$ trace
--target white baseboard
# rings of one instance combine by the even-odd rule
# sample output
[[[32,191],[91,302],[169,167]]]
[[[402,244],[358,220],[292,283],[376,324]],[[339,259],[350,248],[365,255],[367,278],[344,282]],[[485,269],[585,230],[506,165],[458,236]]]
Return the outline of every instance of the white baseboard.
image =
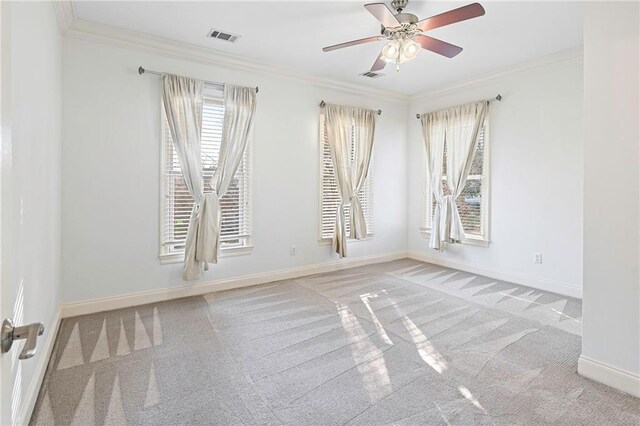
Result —
[[[409,258],[446,267],[481,275],[503,281],[505,281],[559,294],[576,298],[582,298],[582,288],[570,284],[512,272],[508,271],[444,258],[417,251],[411,250],[407,252]]]
[[[612,387],[636,397],[640,397],[640,375],[625,371],[585,356],[581,355],[578,361],[578,373],[585,377]]]
[[[205,283],[151,291],[135,293],[62,305],[61,314],[63,318],[152,303],[170,300],[178,298],[193,296],[219,291],[239,288],[295,278],[310,275],[329,272],[372,264],[386,262],[406,258],[408,254],[404,251],[391,253],[353,258],[349,258],[305,266],[217,280]]]
[[[414,251],[405,251],[354,258],[349,258],[316,264],[224,279],[216,280],[210,282],[146,292],[133,293],[106,298],[96,299],[61,305],[61,318],[70,317],[164,301],[185,297],[200,295],[212,292],[239,288],[311,275],[401,259],[408,258],[473,273],[538,289],[578,298],[582,298],[582,289],[568,284],[481,266],[430,256],[425,253]]]
[[[16,423],[18,425],[25,425],[29,424],[41,387],[55,343],[62,318],[60,307],[56,313],[50,324],[46,325],[48,329],[44,342],[39,342],[38,347],[38,352],[35,359],[36,365],[33,377],[25,394],[25,399],[22,404]],[[30,362],[29,360],[19,362]]]

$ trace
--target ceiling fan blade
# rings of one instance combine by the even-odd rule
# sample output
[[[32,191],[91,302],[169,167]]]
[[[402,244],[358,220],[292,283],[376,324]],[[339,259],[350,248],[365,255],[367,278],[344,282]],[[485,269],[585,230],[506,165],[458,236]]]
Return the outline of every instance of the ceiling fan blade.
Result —
[[[416,24],[419,29],[423,31],[426,31],[452,24],[484,15],[486,10],[478,3],[474,3],[447,12],[424,19]]]
[[[364,7],[385,27],[393,28],[400,26],[399,22],[387,5],[383,3],[372,3],[370,4],[365,4]]]
[[[422,46],[422,48],[439,54],[449,58],[453,57],[460,53],[463,49],[462,48],[440,40],[424,35],[418,35],[413,39],[417,42]]]
[[[372,72],[376,72],[381,70],[385,67],[387,63],[383,58],[382,52],[376,60],[372,66],[370,70]]]
[[[382,36],[373,36],[365,38],[354,40],[347,42],[329,46],[323,48],[322,51],[327,52],[339,49],[357,45],[376,41],[380,40]]]

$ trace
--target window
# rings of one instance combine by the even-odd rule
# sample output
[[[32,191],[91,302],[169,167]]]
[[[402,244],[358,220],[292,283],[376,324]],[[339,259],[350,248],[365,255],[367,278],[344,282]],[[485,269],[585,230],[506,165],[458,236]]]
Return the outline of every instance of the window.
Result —
[[[334,170],[330,151],[327,139],[326,129],[323,113],[320,116],[320,133],[321,149],[320,156],[321,162],[320,167],[321,177],[321,192],[320,209],[321,213],[320,228],[320,240],[329,240],[333,238],[337,209],[340,202],[340,196],[334,174]],[[365,218],[368,236],[373,236],[373,208],[372,183],[373,161],[373,152],[372,157],[369,167],[368,174],[362,187],[359,193],[359,197]],[[350,228],[349,207],[345,208],[346,224],[346,230],[348,235]]]
[[[194,202],[185,185],[165,114],[163,108],[162,115],[163,130],[162,135],[162,191],[163,195],[161,204],[161,257],[178,260],[182,260],[190,216]],[[220,200],[222,213],[221,234],[221,250],[242,248],[250,246],[251,210],[249,186],[250,172],[250,144],[248,144],[239,167],[227,192]],[[203,107],[201,144],[203,176],[206,191],[212,191],[209,182],[217,168],[221,140],[224,112],[223,92],[212,86],[205,85]]]
[[[461,221],[463,225],[467,243],[482,242],[488,242],[488,207],[489,191],[488,172],[489,168],[488,141],[488,127],[486,124],[480,132],[476,151],[468,178],[462,193],[456,200]],[[423,231],[430,232],[433,222],[433,216],[436,203],[430,188],[428,175],[425,179],[425,203],[424,207],[425,217]],[[445,142],[442,183],[443,195],[451,195],[446,181],[446,175],[447,171],[446,164],[447,146]]]

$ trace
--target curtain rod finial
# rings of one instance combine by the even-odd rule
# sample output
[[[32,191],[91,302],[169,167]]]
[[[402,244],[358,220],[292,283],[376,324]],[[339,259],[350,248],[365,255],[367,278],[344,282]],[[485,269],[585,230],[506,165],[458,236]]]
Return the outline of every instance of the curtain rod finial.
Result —
[[[145,71],[143,67],[141,66],[139,66],[138,71],[138,72],[141,76]]]
[[[382,110],[378,109],[377,112],[378,115],[381,115],[382,114]]]
[[[327,105],[326,104],[324,100],[322,100],[320,104],[320,107],[323,108]]]
[[[502,96],[499,94],[498,94],[495,99],[498,101],[501,101],[502,100]]]
[[[420,119],[420,114],[416,114],[416,119]]]

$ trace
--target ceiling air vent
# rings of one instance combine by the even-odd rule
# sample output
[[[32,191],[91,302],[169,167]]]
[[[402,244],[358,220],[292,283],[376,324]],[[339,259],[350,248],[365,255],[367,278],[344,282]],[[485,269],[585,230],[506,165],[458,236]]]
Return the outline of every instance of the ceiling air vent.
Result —
[[[235,43],[240,36],[228,33],[215,29],[211,29],[209,33],[208,32],[207,37],[220,40],[225,41],[232,43]]]
[[[369,78],[377,78],[383,76],[384,74],[372,72],[373,71],[368,71],[358,75],[363,76]]]

